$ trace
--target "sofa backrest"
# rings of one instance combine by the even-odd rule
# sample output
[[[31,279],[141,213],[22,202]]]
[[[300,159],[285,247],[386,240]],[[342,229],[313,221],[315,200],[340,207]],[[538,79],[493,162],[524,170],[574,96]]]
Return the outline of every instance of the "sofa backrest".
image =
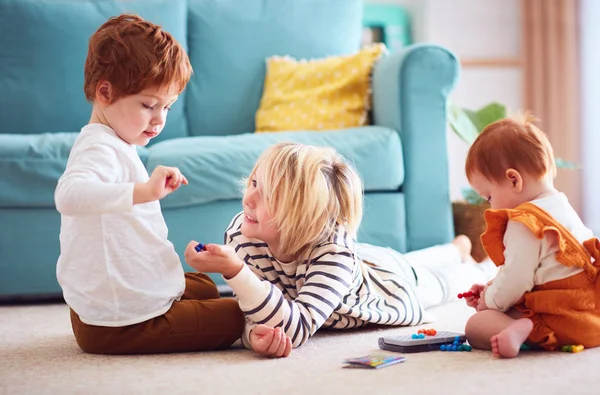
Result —
[[[189,0],[188,34],[189,52],[195,74],[187,88],[186,110],[190,135],[225,135],[255,132],[255,113],[259,106],[266,69],[266,58],[273,55],[288,55],[298,58],[312,58],[353,53],[360,48],[363,2],[359,0]]]
[[[66,132],[77,132],[89,120],[91,108],[83,93],[83,70],[89,38],[94,31],[111,16],[127,12],[136,13],[148,20],[161,25],[187,48],[186,32],[187,24],[187,0],[130,0],[126,1],[106,0],[0,0],[0,93],[0,133],[27,134]],[[173,107],[164,131],[157,139],[187,136],[187,128],[184,113],[185,97],[182,97]]]
[[[91,108],[83,92],[83,70],[89,38],[94,31],[110,17],[127,12],[135,13],[161,26],[174,36],[188,51],[194,70],[192,80],[170,113],[166,128],[153,142],[190,135],[226,135],[253,132],[255,113],[259,105],[266,70],[265,59],[273,55],[287,55],[306,59],[353,53],[360,47],[363,0],[44,0],[0,0],[0,133],[25,134],[76,132],[89,120]]]

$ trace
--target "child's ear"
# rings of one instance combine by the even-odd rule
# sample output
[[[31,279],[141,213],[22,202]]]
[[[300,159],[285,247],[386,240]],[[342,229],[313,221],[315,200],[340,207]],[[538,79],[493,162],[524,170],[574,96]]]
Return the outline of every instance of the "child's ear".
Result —
[[[507,178],[510,182],[515,192],[520,193],[523,189],[523,179],[521,175],[517,170],[511,168],[507,170],[506,170],[505,174]]]
[[[96,102],[102,105],[107,105],[111,104],[112,100],[112,88],[111,84],[107,81],[102,81],[97,84],[96,91]]]

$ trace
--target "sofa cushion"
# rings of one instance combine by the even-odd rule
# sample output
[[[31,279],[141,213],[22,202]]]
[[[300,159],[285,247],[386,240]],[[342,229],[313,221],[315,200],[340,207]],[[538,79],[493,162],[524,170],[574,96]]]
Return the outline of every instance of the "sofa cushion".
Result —
[[[1,0],[0,5],[0,83],[0,133],[32,134],[70,130],[78,130],[87,123],[90,117],[91,106],[86,100],[83,90],[83,74],[89,39],[95,30],[110,17],[126,12],[133,12],[155,23],[160,24],[186,48],[187,0],[130,0],[126,1],[108,0],[71,0],[51,1],[29,0]],[[166,127],[157,140],[187,135],[183,97],[172,107]]]
[[[242,187],[240,183],[242,178],[248,176],[260,154],[271,145],[283,141],[291,141],[320,146],[332,146],[355,165],[363,178],[365,191],[397,191],[403,183],[404,174],[402,150],[399,136],[396,131],[378,126],[370,126],[338,131],[315,132],[311,131],[246,134],[220,137],[210,136],[193,137],[164,141],[149,148],[147,167],[150,173],[157,165],[178,166],[190,183],[162,200],[161,207],[166,208],[184,207],[219,200],[240,198]]]
[[[369,111],[371,107],[371,79],[372,71],[377,62],[386,52],[386,47],[381,43],[368,46],[355,54],[344,56],[329,56],[321,59],[299,60],[288,57],[273,56],[267,60],[267,71],[260,106],[255,116],[256,132],[288,131],[297,130],[331,130],[363,126],[367,124]]]
[[[71,148],[78,134],[79,133],[48,133],[36,135],[24,135],[0,134],[0,185],[0,208],[26,208],[55,207],[54,200],[54,193],[58,180],[64,171]],[[138,152],[143,162],[147,160],[147,148],[138,147]]]
[[[189,0],[188,36],[190,56],[195,72],[189,85],[186,100],[186,110],[191,135],[226,135],[234,133],[247,133],[255,131],[254,117],[259,104],[266,70],[265,60],[272,55],[289,55],[296,58],[319,58],[330,55],[341,55],[353,53],[359,50],[362,21],[362,0]]]

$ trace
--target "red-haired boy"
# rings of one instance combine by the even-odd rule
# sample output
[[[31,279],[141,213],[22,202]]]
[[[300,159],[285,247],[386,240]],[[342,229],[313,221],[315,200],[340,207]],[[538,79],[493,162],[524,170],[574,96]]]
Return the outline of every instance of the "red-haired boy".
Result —
[[[220,299],[215,285],[204,273],[184,274],[179,258],[167,236],[168,232],[158,201],[188,182],[177,168],[158,166],[150,177],[136,151],[136,146],[144,146],[163,130],[169,110],[190,79],[192,70],[187,54],[178,42],[160,27],[132,14],[110,18],[91,36],[85,68],[85,93],[93,108],[89,123],[83,127],[75,142],[55,193],[56,207],[61,214],[60,255],[57,266],[57,277],[67,303],[70,307],[73,331],[78,344],[85,352],[107,354],[134,354],[207,350],[228,347],[241,336],[244,326],[244,316],[234,299]]]

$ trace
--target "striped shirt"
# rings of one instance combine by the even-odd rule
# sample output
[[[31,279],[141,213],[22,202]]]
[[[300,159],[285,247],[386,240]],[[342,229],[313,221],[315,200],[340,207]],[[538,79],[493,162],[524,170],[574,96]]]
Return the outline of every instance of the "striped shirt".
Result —
[[[279,262],[271,252],[267,244],[259,240],[245,238],[240,230],[244,217],[242,212],[233,218],[225,234],[225,244],[233,247],[239,257],[245,264],[243,268],[234,278],[226,280],[233,290],[248,321],[243,340],[245,345],[249,347],[248,332],[254,324],[265,324],[272,327],[282,327],[291,339],[294,347],[299,347],[320,328],[341,329],[362,327],[368,324],[397,325],[405,326],[421,324],[423,317],[423,311],[410,282],[398,272],[389,270],[370,262],[365,262],[357,256],[356,250],[359,246],[348,234],[341,224],[327,242],[314,247],[307,260],[288,263]]]

